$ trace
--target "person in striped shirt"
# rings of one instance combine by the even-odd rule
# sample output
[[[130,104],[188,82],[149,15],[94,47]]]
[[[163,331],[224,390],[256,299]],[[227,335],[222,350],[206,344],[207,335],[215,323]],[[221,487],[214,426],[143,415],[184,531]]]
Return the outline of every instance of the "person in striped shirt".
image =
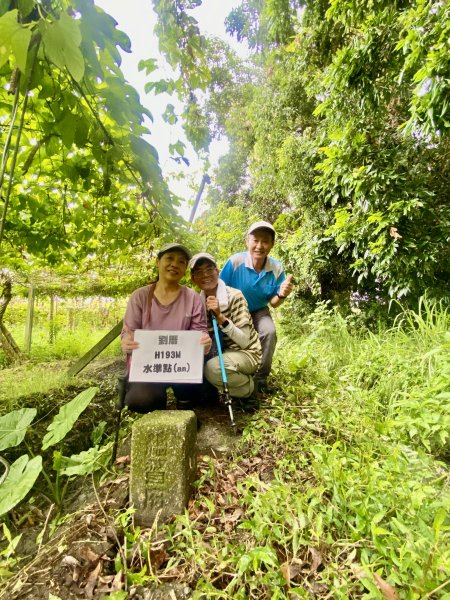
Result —
[[[229,392],[232,397],[245,399],[252,396],[254,389],[253,375],[258,369],[261,358],[261,346],[258,334],[253,325],[247,303],[241,291],[225,285],[219,278],[219,271],[214,257],[207,253],[200,253],[193,256],[189,263],[193,283],[201,289],[201,296],[204,302],[208,315],[208,328],[211,333],[213,329],[211,318],[211,312],[215,315],[218,325]],[[222,376],[218,355],[206,361],[204,372],[206,379],[220,391],[222,387]]]

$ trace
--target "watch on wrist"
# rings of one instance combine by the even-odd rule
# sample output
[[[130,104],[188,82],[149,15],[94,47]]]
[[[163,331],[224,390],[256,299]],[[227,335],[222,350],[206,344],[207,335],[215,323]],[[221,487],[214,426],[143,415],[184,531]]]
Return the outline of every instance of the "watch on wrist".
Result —
[[[225,320],[220,326],[221,329],[227,328],[230,323],[231,322],[227,319],[225,319]]]

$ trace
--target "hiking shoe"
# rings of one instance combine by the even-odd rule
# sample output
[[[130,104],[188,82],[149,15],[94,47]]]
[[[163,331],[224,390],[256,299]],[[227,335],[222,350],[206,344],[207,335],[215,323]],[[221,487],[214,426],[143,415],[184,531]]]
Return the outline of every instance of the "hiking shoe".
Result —
[[[244,412],[253,413],[257,411],[260,407],[259,397],[253,392],[250,396],[242,398],[242,397],[237,398],[233,397],[233,405],[237,407]]]
[[[259,380],[255,379],[255,391],[257,396],[261,398],[269,396],[275,393],[279,389],[275,386],[270,384],[265,380]]]

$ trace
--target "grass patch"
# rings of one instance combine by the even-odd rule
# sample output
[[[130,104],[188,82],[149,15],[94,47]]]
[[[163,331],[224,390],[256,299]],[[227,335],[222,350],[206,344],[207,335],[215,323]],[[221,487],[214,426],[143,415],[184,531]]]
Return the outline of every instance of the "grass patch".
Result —
[[[354,322],[322,307],[304,326],[301,337],[280,344],[275,378],[280,390],[249,422],[236,453],[231,459],[203,458],[196,494],[187,511],[168,525],[145,531],[135,530],[124,512],[121,516],[126,543],[138,552],[128,572],[130,585],[184,581],[193,589],[192,599],[216,598],[225,600],[317,598],[346,600],[350,598],[449,599],[450,567],[450,489],[447,465],[438,458],[446,456],[449,404],[444,388],[448,390],[448,314],[438,309],[405,314],[391,329],[375,334],[355,328]],[[438,387],[441,395],[437,403],[422,406],[419,428],[413,408],[417,398],[431,398]]]
[[[44,394],[53,390],[64,387],[70,383],[70,379],[66,376],[66,371],[70,362],[58,363],[35,364],[31,363],[12,368],[0,370],[0,402],[2,414],[18,408],[20,398],[37,394]]]
[[[422,304],[417,313],[406,312],[392,328],[374,333],[358,328],[352,318],[346,319],[323,306],[310,317],[293,339],[286,331],[280,345],[274,378],[280,391],[266,400],[261,410],[250,417],[234,456],[226,458],[201,457],[195,494],[184,514],[170,522],[144,531],[133,526],[131,509],[116,511],[117,544],[114,571],[126,572],[128,587],[179,582],[189,585],[193,599],[247,600],[312,598],[344,600],[358,598],[417,600],[424,598],[450,600],[450,481],[448,477],[448,444],[450,406],[449,371],[449,314],[443,309]]]
[[[48,328],[40,327],[34,329],[30,354],[29,359],[33,362],[48,362],[58,360],[75,360],[83,355],[110,331],[110,328],[96,329],[88,329],[84,330],[78,329],[73,331],[67,330],[59,330],[54,341],[50,344]],[[120,340],[116,338],[102,353],[102,357],[107,358],[121,356]],[[20,348],[24,348],[24,332],[23,327],[11,326],[10,331]],[[0,349],[0,365],[5,365],[5,357]]]

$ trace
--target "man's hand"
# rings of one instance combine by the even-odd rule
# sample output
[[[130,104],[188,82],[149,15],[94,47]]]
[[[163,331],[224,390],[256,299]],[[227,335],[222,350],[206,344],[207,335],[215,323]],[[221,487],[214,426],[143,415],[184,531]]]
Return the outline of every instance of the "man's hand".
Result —
[[[290,273],[286,278],[284,282],[280,286],[280,290],[276,295],[272,297],[270,301],[270,305],[274,308],[280,306],[293,290],[293,277]]]
[[[139,348],[139,343],[134,340],[134,332],[130,330],[128,326],[124,324],[124,333],[121,342],[121,346],[122,350],[126,353],[131,353],[135,349]]]
[[[290,273],[281,285],[280,288],[279,296],[284,297],[286,297],[292,292],[293,288],[293,277]]]
[[[220,309],[219,300],[214,296],[208,296],[206,299],[206,308],[208,312],[210,311],[214,313],[215,314],[218,319],[221,313]]]

